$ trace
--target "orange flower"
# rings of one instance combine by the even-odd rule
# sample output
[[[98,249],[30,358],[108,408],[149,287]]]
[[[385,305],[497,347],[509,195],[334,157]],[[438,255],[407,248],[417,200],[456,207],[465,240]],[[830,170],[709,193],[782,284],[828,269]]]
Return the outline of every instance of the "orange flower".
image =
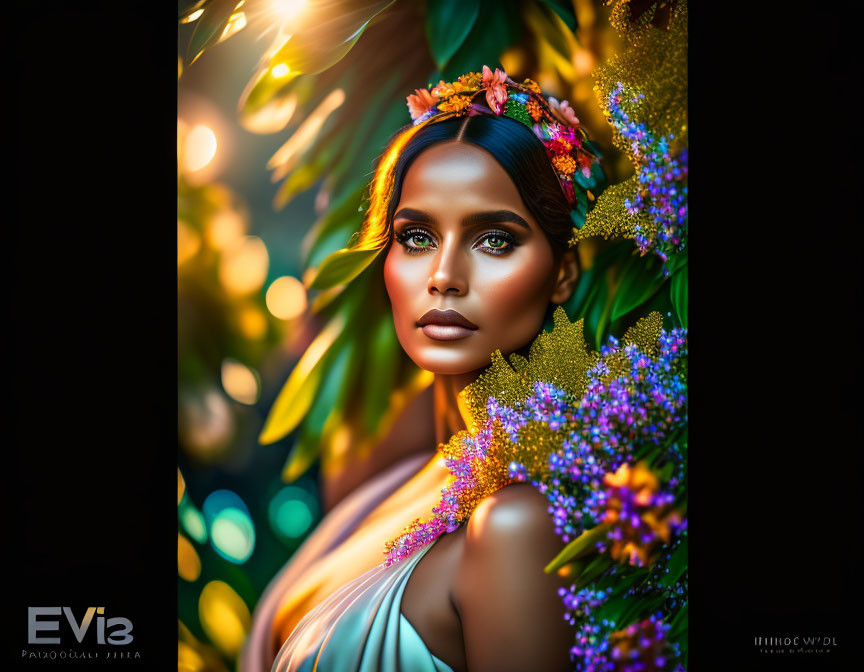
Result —
[[[507,74],[498,67],[493,73],[488,66],[484,65],[482,72],[482,85],[487,89],[486,96],[487,102],[490,108],[499,116],[503,113],[508,96],[506,85]]]
[[[470,105],[470,99],[468,96],[460,95],[453,95],[442,102],[438,104],[438,109],[443,112],[458,112],[466,108]]]
[[[538,102],[532,98],[527,101],[526,106],[527,111],[535,121],[539,120],[542,114],[540,106]]]
[[[438,101],[439,97],[433,92],[431,92],[427,89],[416,89],[414,94],[407,96],[407,104],[412,120],[415,120],[430,110]]]
[[[645,566],[653,563],[659,552],[661,544],[670,544],[672,531],[683,525],[683,513],[674,508],[672,495],[660,492],[660,482],[656,475],[641,461],[632,468],[624,464],[614,473],[605,474],[603,482],[608,489],[603,522],[612,526],[608,536],[611,541],[608,554],[615,560],[637,566]]]
[[[567,175],[574,173],[576,169],[577,165],[574,159],[567,155],[557,155],[552,158],[552,165],[560,172]]]
[[[438,85],[434,87],[431,91],[432,94],[441,98],[445,98],[464,91],[466,87],[461,81],[457,80],[456,82],[448,83],[441,80]]]

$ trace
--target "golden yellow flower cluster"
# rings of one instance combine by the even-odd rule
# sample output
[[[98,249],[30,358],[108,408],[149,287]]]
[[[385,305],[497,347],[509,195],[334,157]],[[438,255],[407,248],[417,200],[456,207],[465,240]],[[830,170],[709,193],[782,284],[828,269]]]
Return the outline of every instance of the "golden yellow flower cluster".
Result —
[[[470,97],[463,95],[452,95],[452,96],[443,101],[438,104],[438,110],[444,112],[458,112],[466,108],[470,105]]]
[[[629,0],[618,0],[613,7],[611,20],[613,25],[629,44],[628,48],[611,58],[593,73],[596,80],[595,93],[605,116],[610,120],[609,94],[624,81],[632,90],[645,94],[645,101],[633,122],[646,124],[658,136],[673,135],[675,139],[670,150],[675,153],[687,144],[687,66],[688,14],[686,1],[680,0],[670,9],[668,26],[653,26],[654,9],[645,12],[633,21]],[[613,237],[618,236],[633,238],[638,230],[649,236],[657,229],[652,219],[644,213],[628,211],[626,203],[633,201],[640,186],[635,174],[630,179],[607,188],[598,199],[595,207],[588,213],[585,226],[575,231],[570,245],[593,236]],[[632,145],[616,130],[613,135],[613,143],[628,155],[635,167],[641,159],[634,155]]]
[[[538,83],[527,77],[523,82],[524,86],[534,93],[538,94],[542,94],[542,91]]]
[[[577,165],[576,161],[570,155],[557,155],[552,158],[552,165],[561,173],[569,175],[575,172]]]

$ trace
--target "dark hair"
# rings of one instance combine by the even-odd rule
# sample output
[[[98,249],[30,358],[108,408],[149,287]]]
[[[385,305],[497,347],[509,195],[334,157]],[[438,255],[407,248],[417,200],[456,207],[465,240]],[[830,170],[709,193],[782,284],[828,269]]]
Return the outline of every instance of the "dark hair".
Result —
[[[471,117],[450,119],[428,125],[413,136],[401,151],[394,168],[393,177],[393,190],[387,210],[387,228],[392,232],[392,220],[401,195],[402,184],[407,170],[422,152],[432,146],[454,140],[471,143],[489,152],[505,170],[516,186],[524,203],[548,238],[556,257],[567,250],[573,227],[569,205],[540,140],[521,122],[503,116],[495,118],[484,114]]]

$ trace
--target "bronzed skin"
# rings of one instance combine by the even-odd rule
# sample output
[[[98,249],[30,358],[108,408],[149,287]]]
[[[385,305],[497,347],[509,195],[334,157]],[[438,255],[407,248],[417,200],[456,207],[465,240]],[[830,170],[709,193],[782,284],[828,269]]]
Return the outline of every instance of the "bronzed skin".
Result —
[[[385,284],[392,304],[396,331],[403,349],[418,366],[435,373],[436,441],[441,441],[465,426],[455,396],[489,364],[491,353],[498,348],[506,355],[525,347],[538,335],[549,303],[563,303],[573,294],[578,269],[572,250],[556,259],[547,237],[527,209],[510,177],[491,155],[475,145],[454,141],[426,149],[407,170],[394,218],[394,237],[384,263]],[[487,498],[459,530],[441,538],[416,567],[403,595],[402,610],[432,652],[459,672],[567,670],[573,633],[562,617],[564,607],[556,591],[562,581],[542,569],[562,547],[546,509],[545,499],[530,485],[511,485]],[[432,308],[456,310],[478,327],[466,336],[446,341],[431,339],[417,324],[417,320]]]

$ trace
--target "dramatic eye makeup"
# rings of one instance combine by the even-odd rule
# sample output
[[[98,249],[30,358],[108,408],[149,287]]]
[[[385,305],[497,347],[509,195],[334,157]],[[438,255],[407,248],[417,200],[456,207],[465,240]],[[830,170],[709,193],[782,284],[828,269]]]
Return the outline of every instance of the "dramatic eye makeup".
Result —
[[[513,235],[503,230],[494,230],[484,232],[477,238],[472,246],[473,249],[478,249],[486,253],[496,255],[506,254],[520,244]]]
[[[437,242],[431,232],[423,228],[414,227],[410,225],[395,234],[395,238],[405,249],[410,254],[417,254],[437,247]]]
[[[467,228],[482,229],[471,243],[471,248],[492,255],[506,255],[521,244],[518,231],[531,232],[531,227],[525,219],[511,211],[503,210],[491,212],[475,213],[466,217],[461,224]],[[408,208],[404,208],[395,214],[394,221],[401,219],[403,223],[395,225],[394,239],[410,254],[416,254],[437,248],[438,242],[434,233],[422,224],[431,224],[434,220],[424,212]],[[514,224],[514,232],[492,226],[494,224]]]

